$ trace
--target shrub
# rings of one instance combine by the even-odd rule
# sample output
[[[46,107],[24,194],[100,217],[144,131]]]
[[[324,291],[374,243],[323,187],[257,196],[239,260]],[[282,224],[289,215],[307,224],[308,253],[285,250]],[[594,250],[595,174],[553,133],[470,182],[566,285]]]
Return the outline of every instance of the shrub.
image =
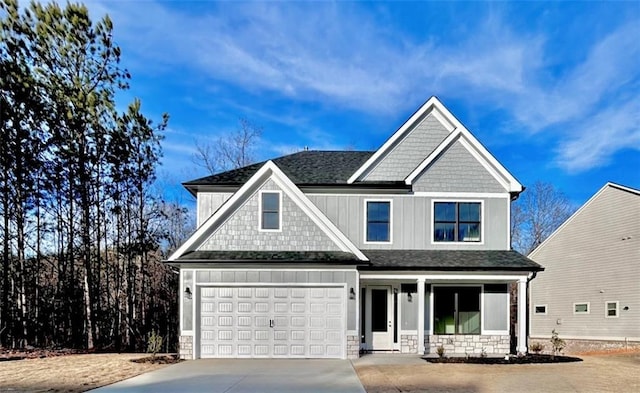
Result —
[[[566,345],[565,341],[563,339],[559,338],[558,334],[555,330],[552,330],[552,335],[550,341],[552,345],[553,351],[552,356],[555,356],[556,354],[560,354]]]
[[[530,345],[530,350],[536,354],[538,354],[544,350],[544,345],[539,342],[535,342]]]
[[[437,353],[440,358],[443,358],[445,354],[445,349],[443,345],[439,345],[441,346],[437,347]]]
[[[152,330],[152,331],[149,336],[147,347],[147,351],[148,353],[152,353],[152,356],[155,360],[157,353],[161,350],[163,342],[163,339],[161,335],[157,334],[155,330]]]

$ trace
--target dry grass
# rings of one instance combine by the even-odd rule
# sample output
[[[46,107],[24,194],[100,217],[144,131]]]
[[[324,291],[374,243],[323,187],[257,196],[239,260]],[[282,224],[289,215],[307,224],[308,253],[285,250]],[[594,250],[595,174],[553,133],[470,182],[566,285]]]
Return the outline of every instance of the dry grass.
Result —
[[[166,366],[164,365],[131,362],[130,360],[147,356],[146,354],[86,354],[84,355],[71,355],[65,356],[0,362],[0,392],[82,392],[122,380]]]
[[[521,392],[640,392],[640,352],[632,353],[583,356],[584,361],[575,363],[508,365],[438,364],[376,365],[355,365],[356,372],[368,393],[413,392],[480,393]]]

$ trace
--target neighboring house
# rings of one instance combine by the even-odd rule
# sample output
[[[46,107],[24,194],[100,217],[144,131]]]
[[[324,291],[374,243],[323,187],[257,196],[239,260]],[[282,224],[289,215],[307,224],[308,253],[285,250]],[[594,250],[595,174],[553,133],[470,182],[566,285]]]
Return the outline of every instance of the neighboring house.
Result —
[[[198,229],[167,261],[180,268],[180,350],[182,357],[262,357],[347,358],[358,357],[361,351],[398,351],[406,353],[433,354],[441,344],[447,353],[504,354],[510,351],[508,284],[517,283],[520,293],[525,292],[528,280],[541,266],[510,249],[510,204],[524,188],[434,96],[413,114],[377,151],[305,151],[184,183],[185,187],[197,197]],[[519,329],[517,351],[526,352],[526,330],[523,322]],[[519,321],[526,318],[526,305],[521,301],[518,309]]]
[[[545,271],[538,274],[531,287],[530,298],[531,309],[530,324],[531,339],[543,339],[548,342],[553,329],[576,350],[593,349],[597,347],[634,344],[640,346],[640,190],[611,183],[607,183],[547,239],[530,254],[530,258],[545,266]]]

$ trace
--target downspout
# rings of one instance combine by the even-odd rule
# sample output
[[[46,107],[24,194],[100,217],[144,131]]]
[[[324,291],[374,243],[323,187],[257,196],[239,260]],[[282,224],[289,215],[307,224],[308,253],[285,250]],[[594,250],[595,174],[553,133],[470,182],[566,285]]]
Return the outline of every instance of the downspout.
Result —
[[[530,295],[529,284],[532,280],[536,278],[537,274],[537,271],[533,271],[529,276],[527,279],[526,288],[526,306],[527,310],[526,325],[526,330],[527,338],[526,336],[527,344],[527,349],[528,347],[528,339],[530,336],[530,304],[529,299],[530,301]]]

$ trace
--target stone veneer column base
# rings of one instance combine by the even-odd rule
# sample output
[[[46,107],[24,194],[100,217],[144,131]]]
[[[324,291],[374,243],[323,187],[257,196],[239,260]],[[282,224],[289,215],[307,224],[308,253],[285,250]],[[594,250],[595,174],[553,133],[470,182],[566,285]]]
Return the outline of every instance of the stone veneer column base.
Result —
[[[400,352],[403,353],[417,353],[418,349],[418,336],[416,335],[408,335],[402,334],[401,337],[401,341]]]
[[[425,343],[426,353],[431,354],[437,354],[437,348],[441,346],[445,349],[445,355],[449,354],[468,355],[502,355],[510,353],[510,339],[509,335],[432,335],[425,339]]]
[[[193,359],[193,336],[179,336],[179,353],[180,359]]]
[[[360,340],[359,336],[355,335],[347,335],[347,358],[350,359],[356,359],[360,357]]]

